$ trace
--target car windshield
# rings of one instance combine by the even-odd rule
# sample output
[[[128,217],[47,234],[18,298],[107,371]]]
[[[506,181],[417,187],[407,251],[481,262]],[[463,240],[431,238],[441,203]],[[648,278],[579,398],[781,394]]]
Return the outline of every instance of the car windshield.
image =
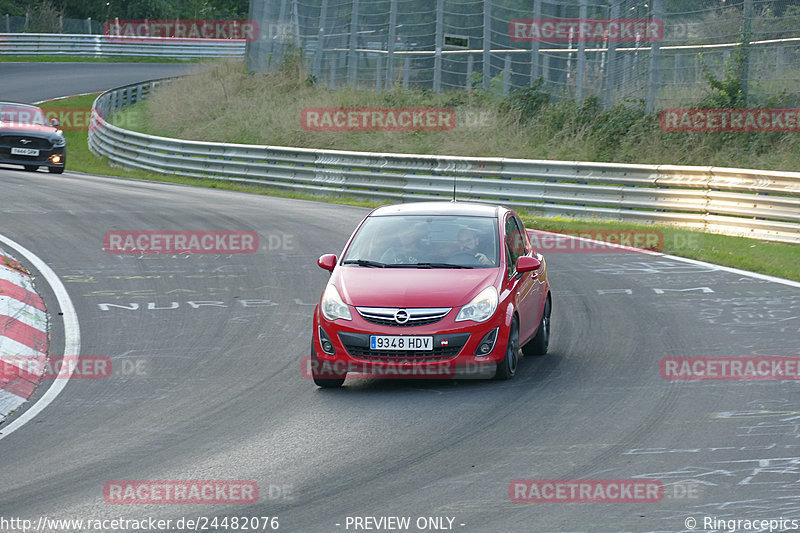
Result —
[[[12,125],[48,125],[47,119],[41,109],[33,107],[12,105],[4,104],[0,104],[0,122]]]
[[[372,216],[367,219],[354,237],[343,258],[343,264],[371,267],[459,268],[490,268],[499,266],[499,256],[498,233],[496,219],[491,217],[432,215],[393,215],[389,216]]]

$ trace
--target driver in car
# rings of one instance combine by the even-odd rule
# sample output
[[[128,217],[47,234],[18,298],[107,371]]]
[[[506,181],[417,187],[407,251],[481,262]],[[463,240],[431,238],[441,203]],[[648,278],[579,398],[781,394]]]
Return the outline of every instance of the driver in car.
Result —
[[[479,264],[486,265],[490,265],[492,262],[486,255],[478,250],[480,243],[480,239],[477,231],[470,228],[464,228],[459,231],[457,239],[459,247],[462,253],[471,255]]]

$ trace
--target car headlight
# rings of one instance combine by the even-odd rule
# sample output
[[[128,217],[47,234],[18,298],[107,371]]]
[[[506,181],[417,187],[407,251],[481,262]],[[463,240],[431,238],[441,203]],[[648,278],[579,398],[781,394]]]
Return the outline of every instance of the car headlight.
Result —
[[[61,135],[54,135],[49,138],[49,142],[54,146],[52,147],[61,147],[65,146],[66,142],[65,138]]]
[[[328,284],[324,292],[321,302],[321,311],[323,315],[327,320],[332,321],[338,319],[353,320],[348,306],[343,301],[336,288],[333,284]]]
[[[497,308],[498,304],[498,293],[494,286],[489,286],[483,290],[469,303],[461,308],[455,320],[456,321],[462,321],[469,320],[477,322],[483,322],[489,319],[493,315]]]

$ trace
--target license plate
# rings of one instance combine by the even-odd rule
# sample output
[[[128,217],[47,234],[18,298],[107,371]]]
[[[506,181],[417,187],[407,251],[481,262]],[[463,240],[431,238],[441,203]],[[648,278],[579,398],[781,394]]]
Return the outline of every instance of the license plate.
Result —
[[[373,350],[406,350],[429,351],[433,350],[433,336],[390,336],[372,335],[370,338],[370,348]]]
[[[12,147],[11,150],[11,154],[16,155],[35,156],[39,156],[39,149],[26,148]]]

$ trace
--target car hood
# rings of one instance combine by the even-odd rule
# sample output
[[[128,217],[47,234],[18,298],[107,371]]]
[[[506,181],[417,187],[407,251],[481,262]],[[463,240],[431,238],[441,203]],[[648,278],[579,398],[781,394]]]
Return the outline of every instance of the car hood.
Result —
[[[0,124],[0,134],[9,135],[25,135],[43,138],[48,138],[59,129],[48,125],[10,123],[4,122]]]
[[[356,306],[378,307],[454,307],[465,305],[487,286],[496,284],[501,268],[462,269],[433,269],[373,268],[353,266],[339,266],[330,280],[339,290],[340,294],[346,303]]]

